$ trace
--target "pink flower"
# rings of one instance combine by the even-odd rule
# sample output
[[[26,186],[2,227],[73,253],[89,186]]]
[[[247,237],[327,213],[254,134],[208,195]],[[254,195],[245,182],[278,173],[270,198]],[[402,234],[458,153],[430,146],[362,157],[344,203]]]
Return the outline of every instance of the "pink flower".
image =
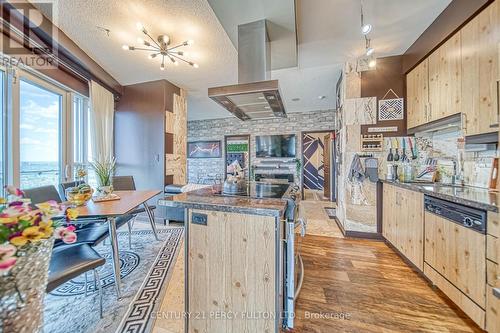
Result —
[[[9,271],[15,264],[17,260],[14,256],[10,258],[0,260],[0,273],[5,273]]]
[[[65,244],[71,244],[76,242],[77,238],[77,237],[76,233],[72,232],[66,232],[63,237],[62,240]]]
[[[75,243],[77,239],[77,236],[75,232],[72,231],[76,230],[74,226],[70,226],[66,227],[59,227],[55,229],[54,234],[55,238],[57,239],[61,239],[64,243],[69,244]]]
[[[21,190],[13,186],[7,186],[5,187],[8,193],[14,196],[19,197],[24,197],[24,192]]]
[[[0,273],[5,273],[9,271],[15,264],[17,260],[14,256],[17,250],[17,248],[11,244],[6,243],[8,244],[4,244],[0,245]]]

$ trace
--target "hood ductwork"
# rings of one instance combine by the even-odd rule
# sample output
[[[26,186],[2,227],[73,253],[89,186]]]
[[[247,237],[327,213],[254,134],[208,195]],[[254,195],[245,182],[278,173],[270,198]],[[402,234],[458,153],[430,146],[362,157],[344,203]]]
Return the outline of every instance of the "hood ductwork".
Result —
[[[269,80],[271,68],[271,55],[270,44],[265,20],[258,21],[238,26],[238,84],[234,85],[215,87],[208,89],[208,96],[216,102],[241,120],[258,119],[277,117],[285,118],[286,114],[279,90],[278,80]]]

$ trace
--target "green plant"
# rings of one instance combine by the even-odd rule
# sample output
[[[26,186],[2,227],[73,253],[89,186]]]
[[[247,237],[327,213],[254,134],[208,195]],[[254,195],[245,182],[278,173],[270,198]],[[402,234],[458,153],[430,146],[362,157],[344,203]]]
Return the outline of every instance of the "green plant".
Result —
[[[110,159],[103,161],[94,161],[90,162],[90,166],[94,171],[98,179],[99,186],[112,186],[112,177],[114,174],[116,166],[116,160],[114,157]]]

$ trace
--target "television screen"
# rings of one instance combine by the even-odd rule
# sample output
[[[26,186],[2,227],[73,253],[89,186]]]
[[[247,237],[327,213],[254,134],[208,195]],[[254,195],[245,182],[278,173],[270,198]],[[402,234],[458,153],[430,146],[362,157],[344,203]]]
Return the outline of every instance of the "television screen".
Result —
[[[289,135],[281,135],[259,136],[256,137],[256,157],[296,157],[296,136],[292,134]]]

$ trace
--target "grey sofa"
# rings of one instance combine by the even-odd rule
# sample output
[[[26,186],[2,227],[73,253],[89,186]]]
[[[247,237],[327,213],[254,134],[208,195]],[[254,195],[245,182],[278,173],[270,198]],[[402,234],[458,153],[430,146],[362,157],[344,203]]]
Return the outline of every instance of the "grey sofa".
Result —
[[[164,207],[165,211],[165,217],[166,223],[171,221],[180,222],[185,222],[184,219],[184,209],[182,208]],[[164,193],[165,197],[171,196],[182,193],[182,189],[184,185],[176,184],[165,185]]]

